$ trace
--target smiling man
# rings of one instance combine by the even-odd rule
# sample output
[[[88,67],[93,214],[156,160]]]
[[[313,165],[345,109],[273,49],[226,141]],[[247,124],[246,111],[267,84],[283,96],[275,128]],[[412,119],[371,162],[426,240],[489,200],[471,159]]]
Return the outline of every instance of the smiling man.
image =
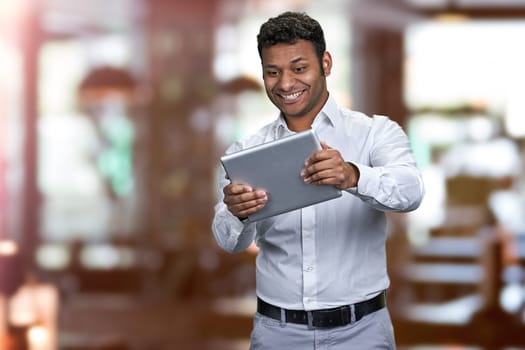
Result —
[[[251,336],[251,349],[335,349],[395,349],[394,334],[385,299],[389,281],[386,268],[386,211],[407,212],[418,208],[423,196],[423,183],[406,136],[400,126],[386,117],[380,116],[369,117],[359,112],[339,107],[327,89],[326,77],[331,73],[332,59],[325,46],[324,34],[318,22],[304,13],[287,12],[264,22],[257,37],[266,94],[280,112],[277,119],[253,135],[230,146],[227,154],[313,128],[321,139],[322,150],[314,153],[306,160],[301,175],[305,182],[313,186],[334,185],[345,193],[339,198],[252,223],[243,219],[263,208],[268,199],[268,194],[243,183],[230,183],[222,167],[219,182],[221,195],[216,206],[212,227],[215,239],[222,248],[230,252],[244,251],[254,240],[259,248],[256,264],[257,311]]]

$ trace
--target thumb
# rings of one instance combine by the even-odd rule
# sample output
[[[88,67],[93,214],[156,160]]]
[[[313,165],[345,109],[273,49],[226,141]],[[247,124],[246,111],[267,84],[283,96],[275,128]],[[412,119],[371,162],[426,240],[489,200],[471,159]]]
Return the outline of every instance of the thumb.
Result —
[[[332,149],[331,147],[327,145],[325,141],[321,141],[320,143],[323,151],[324,150]]]

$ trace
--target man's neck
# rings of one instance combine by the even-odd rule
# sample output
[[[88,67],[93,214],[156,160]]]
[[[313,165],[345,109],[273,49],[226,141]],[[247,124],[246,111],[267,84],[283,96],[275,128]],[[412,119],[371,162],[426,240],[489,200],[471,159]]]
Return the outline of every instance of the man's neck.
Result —
[[[315,116],[311,117],[310,116],[298,117],[290,117],[284,116],[284,120],[285,120],[289,130],[293,131],[298,132],[304,131],[310,129],[313,122],[315,118]]]

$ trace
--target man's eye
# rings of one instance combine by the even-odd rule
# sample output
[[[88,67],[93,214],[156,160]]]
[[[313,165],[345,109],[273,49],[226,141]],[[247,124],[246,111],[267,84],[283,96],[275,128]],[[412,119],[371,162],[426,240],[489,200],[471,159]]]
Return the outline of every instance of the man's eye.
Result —
[[[300,73],[305,71],[306,69],[306,67],[304,66],[300,66],[302,67],[296,67],[295,70],[296,73]]]
[[[274,77],[278,75],[278,72],[276,71],[268,71],[266,72],[267,76]]]

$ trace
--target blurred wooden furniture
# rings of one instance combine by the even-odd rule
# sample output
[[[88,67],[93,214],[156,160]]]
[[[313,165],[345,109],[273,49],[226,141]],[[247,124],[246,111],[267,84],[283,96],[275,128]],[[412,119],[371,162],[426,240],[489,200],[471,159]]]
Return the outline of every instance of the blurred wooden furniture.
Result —
[[[459,344],[479,346],[485,349],[502,349],[507,346],[525,346],[525,325],[520,314],[510,314],[503,310],[500,303],[500,297],[504,284],[504,274],[512,261],[504,257],[508,248],[509,240],[494,228],[479,229],[474,237],[442,237],[430,239],[425,245],[413,249],[410,262],[394,277],[394,283],[402,284],[397,286],[399,297],[395,304],[396,308],[392,311],[398,344],[405,345],[428,344]],[[514,245],[515,258],[524,266],[525,244],[521,241]]]

